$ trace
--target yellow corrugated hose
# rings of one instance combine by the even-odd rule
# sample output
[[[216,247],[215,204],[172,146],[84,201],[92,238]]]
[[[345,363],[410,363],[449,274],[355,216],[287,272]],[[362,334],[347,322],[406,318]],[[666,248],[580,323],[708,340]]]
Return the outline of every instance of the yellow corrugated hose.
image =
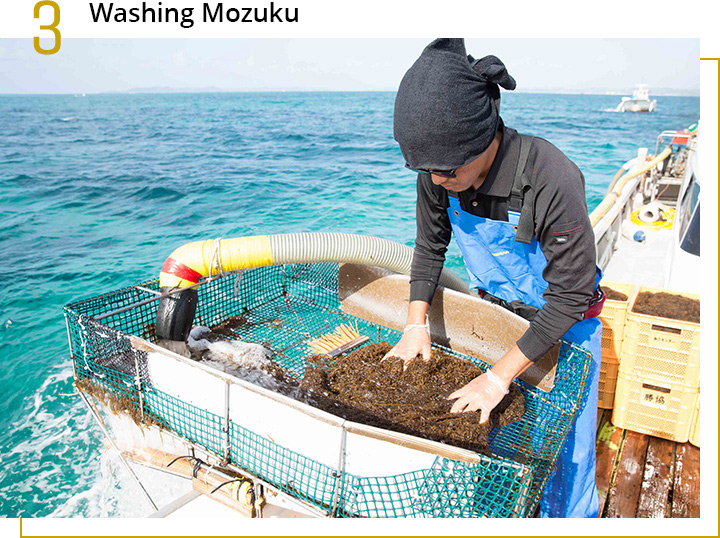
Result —
[[[217,240],[209,240],[188,243],[175,250],[170,256],[166,262],[160,275],[160,287],[183,288],[197,284],[199,278],[230,271],[265,266],[273,264],[273,255],[268,236],[264,235]]]

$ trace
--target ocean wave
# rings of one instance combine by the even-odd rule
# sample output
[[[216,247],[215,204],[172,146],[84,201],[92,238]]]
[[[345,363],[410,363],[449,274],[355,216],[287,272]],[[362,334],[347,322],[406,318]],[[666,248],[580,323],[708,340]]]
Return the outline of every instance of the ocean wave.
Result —
[[[56,273],[47,279],[48,282],[76,282],[80,280],[89,276],[89,272],[83,272],[72,271],[68,272],[62,272]],[[99,241],[94,244],[88,245],[88,249],[97,248],[102,248],[103,241]]]
[[[79,200],[70,200],[59,203],[56,208],[59,210],[66,210],[78,208],[87,206],[89,201]]]
[[[10,182],[20,182],[28,180],[32,180],[33,178],[32,176],[25,174],[20,174],[10,178],[9,179]]]
[[[278,142],[282,142],[286,141],[293,142],[304,142],[309,140],[311,138],[306,135],[295,133],[291,133],[289,134],[285,134],[274,139]]]
[[[185,194],[169,187],[159,186],[153,187],[143,187],[128,196],[130,198],[150,201],[159,200],[171,201],[181,199]]]

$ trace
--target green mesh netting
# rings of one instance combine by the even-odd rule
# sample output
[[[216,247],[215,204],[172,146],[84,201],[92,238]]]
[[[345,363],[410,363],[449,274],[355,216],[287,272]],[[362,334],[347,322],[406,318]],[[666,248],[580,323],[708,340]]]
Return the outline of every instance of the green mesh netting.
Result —
[[[260,478],[280,490],[318,508],[329,515],[341,517],[532,517],[585,391],[590,354],[574,344],[562,343],[554,390],[548,394],[521,381],[516,382],[524,393],[526,410],[521,420],[490,432],[490,455],[480,455],[480,462],[471,464],[438,457],[430,468],[391,476],[356,476],[293,451],[230,421],[229,433],[224,431],[224,418],[180,400],[153,387],[147,371],[147,353],[132,348],[128,336],[133,334],[153,342],[157,302],[135,307],[97,321],[92,318],[154,297],[151,293],[131,287],[65,306],[76,376],[81,382],[106,391],[122,404],[118,407],[172,432]],[[338,263],[262,267],[217,279],[200,287],[195,324],[213,326],[239,314],[247,320],[234,332],[238,340],[262,344],[273,351],[273,360],[298,379],[304,374],[308,342],[335,329],[341,323],[353,323],[373,342],[385,340],[394,345],[401,337],[401,333],[341,312],[338,296]],[[472,361],[484,370],[490,366],[482,361],[436,346],[444,351]],[[142,284],[149,289],[158,290],[157,280]]]

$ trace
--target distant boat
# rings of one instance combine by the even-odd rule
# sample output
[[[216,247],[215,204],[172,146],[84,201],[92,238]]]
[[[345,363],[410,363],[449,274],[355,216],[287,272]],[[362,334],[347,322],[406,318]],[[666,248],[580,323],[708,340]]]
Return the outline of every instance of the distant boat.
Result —
[[[638,84],[633,92],[632,97],[622,97],[621,103],[617,106],[616,111],[619,112],[651,112],[655,110],[657,103],[656,99],[651,100],[649,96],[649,90],[645,84]]]

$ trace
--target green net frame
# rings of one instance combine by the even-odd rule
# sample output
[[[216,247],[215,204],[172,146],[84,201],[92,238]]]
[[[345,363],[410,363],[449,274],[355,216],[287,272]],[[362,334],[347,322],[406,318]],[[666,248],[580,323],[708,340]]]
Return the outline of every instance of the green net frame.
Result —
[[[438,457],[430,468],[391,476],[355,476],[339,468],[330,467],[280,445],[230,421],[227,434],[224,430],[224,418],[168,395],[153,386],[147,370],[147,353],[130,346],[130,334],[153,342],[157,302],[133,306],[154,296],[134,286],[66,305],[65,312],[76,379],[112,396],[122,410],[130,412],[134,417],[166,429],[290,495],[333,517],[533,517],[572,421],[584,397],[591,356],[587,350],[564,341],[560,349],[555,388],[548,394],[521,381],[515,381],[525,396],[526,410],[521,420],[490,432],[490,455],[480,455],[480,462],[471,464]],[[345,323],[355,324],[373,342],[397,343],[402,333],[341,312],[338,296],[338,263],[323,263],[263,267],[231,274],[200,286],[195,325],[212,326],[241,314],[247,321],[234,331],[238,340],[262,344],[272,350],[274,362],[298,379],[303,376],[308,356],[307,343]],[[470,360],[484,370],[490,367],[486,362],[434,345],[448,353]],[[142,283],[143,288],[158,290],[158,280]],[[99,321],[92,318],[132,306]]]

